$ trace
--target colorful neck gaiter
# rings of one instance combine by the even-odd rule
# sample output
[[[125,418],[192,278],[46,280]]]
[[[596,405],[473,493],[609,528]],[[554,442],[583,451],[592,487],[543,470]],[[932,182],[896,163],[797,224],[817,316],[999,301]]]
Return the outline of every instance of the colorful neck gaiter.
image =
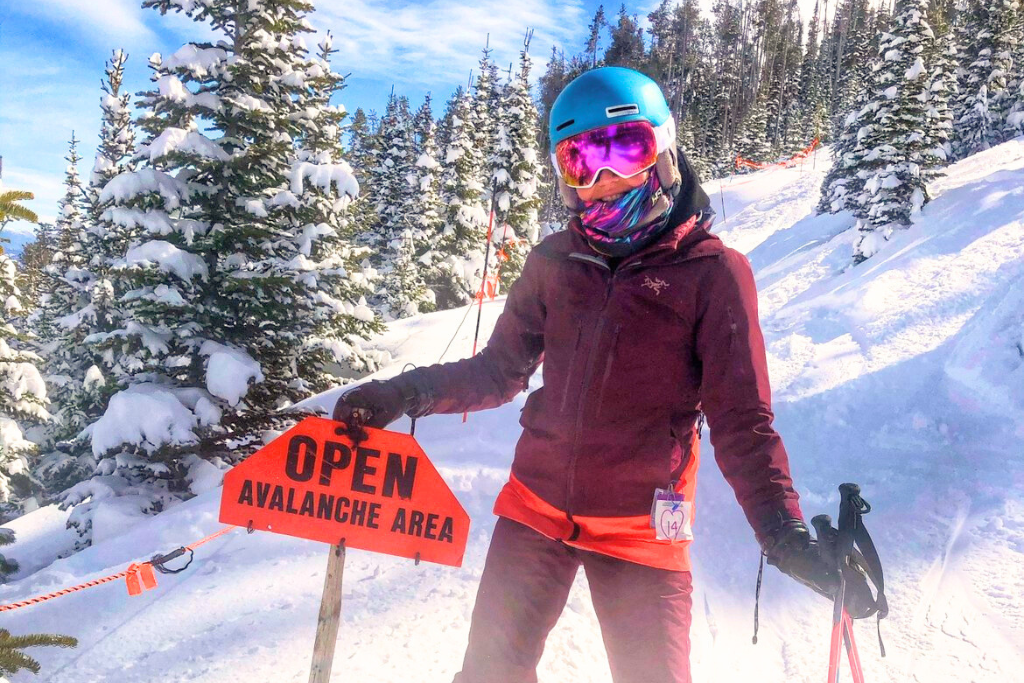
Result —
[[[666,226],[671,209],[671,200],[667,210],[648,224],[640,225],[641,221],[648,216],[653,206],[662,195],[660,182],[656,172],[651,172],[648,181],[612,202],[599,201],[584,203],[584,209],[579,215],[585,235],[596,250],[611,256],[628,255],[645,244]]]

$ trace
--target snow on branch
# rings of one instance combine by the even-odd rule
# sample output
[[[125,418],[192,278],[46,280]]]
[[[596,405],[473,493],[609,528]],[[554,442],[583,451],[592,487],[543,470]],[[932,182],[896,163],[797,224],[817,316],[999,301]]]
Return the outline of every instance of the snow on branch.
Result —
[[[147,145],[142,146],[139,151],[139,156],[148,156],[151,163],[167,155],[176,152],[192,153],[207,158],[222,161],[227,161],[230,157],[218,144],[196,131],[188,131],[178,128],[171,127],[164,130],[160,135]]]
[[[185,282],[189,282],[197,275],[204,280],[208,280],[208,268],[205,262],[200,257],[180,249],[171,243],[161,240],[151,240],[128,250],[125,258],[116,265],[121,266],[147,266],[156,265],[165,272],[172,273]]]
[[[223,399],[233,406],[238,404],[242,397],[248,392],[250,381],[261,382],[265,379],[259,364],[243,350],[221,344],[207,339],[200,348],[200,354],[210,357],[207,364],[207,388],[211,394]]]
[[[296,195],[302,195],[304,191],[304,181],[308,179],[312,185],[330,193],[332,184],[335,185],[339,194],[345,194],[354,199],[359,195],[359,187],[351,168],[347,162],[342,161],[338,163],[322,164],[316,164],[308,162],[301,162],[294,164],[290,173],[291,192]]]
[[[157,193],[162,196],[168,209],[178,208],[182,202],[190,197],[190,190],[186,184],[163,172],[150,168],[144,168],[137,171],[123,173],[110,180],[103,189],[100,195],[100,203],[111,201],[123,202],[142,194]]]
[[[127,444],[138,446],[147,452],[153,452],[166,445],[185,445],[197,443],[198,439],[194,431],[199,423],[197,416],[168,388],[153,384],[143,383],[128,388],[111,397],[107,410],[100,419],[89,428],[93,454],[98,457]]]

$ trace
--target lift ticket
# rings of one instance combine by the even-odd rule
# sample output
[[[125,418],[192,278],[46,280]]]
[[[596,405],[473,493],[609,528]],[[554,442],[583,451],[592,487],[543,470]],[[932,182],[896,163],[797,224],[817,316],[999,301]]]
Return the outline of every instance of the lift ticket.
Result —
[[[682,494],[666,489],[656,489],[651,514],[651,525],[655,530],[657,540],[680,541],[687,541],[692,540],[692,502],[686,501]]]

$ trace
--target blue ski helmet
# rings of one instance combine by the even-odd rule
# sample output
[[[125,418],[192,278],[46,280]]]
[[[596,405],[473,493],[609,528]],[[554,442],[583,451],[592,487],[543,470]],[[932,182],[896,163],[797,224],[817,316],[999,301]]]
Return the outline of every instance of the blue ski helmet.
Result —
[[[559,188],[564,202],[570,210],[580,210],[581,203],[575,190],[561,181],[554,150],[558,143],[582,132],[611,125],[634,121],[648,121],[655,129],[661,154],[656,168],[662,186],[674,194],[681,182],[677,164],[675,124],[665,97],[657,83],[643,73],[623,67],[609,66],[587,71],[570,82],[558,96],[552,106],[549,119],[549,131],[552,159]]]
[[[552,106],[549,124],[549,130],[552,148],[560,142],[579,133],[609,125],[641,120],[649,122],[656,129],[671,119],[671,112],[661,89],[654,80],[635,70],[613,66],[594,69],[584,73],[568,84],[558,96]]]

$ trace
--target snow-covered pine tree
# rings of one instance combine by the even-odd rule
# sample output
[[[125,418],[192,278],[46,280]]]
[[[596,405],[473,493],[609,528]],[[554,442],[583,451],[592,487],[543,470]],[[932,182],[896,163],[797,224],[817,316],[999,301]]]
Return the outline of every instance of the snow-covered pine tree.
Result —
[[[440,184],[443,227],[437,242],[428,280],[435,294],[438,308],[444,310],[471,302],[479,289],[484,257],[484,245],[488,216],[482,205],[483,188],[476,174],[476,151],[473,134],[473,98],[460,86],[447,103],[441,124],[448,142],[447,148],[442,150]]]
[[[483,50],[478,65],[478,72],[473,93],[471,115],[474,150],[474,161],[477,165],[476,170],[477,178],[488,200],[495,170],[494,157],[498,121],[500,114],[502,86],[499,82],[497,66],[492,59],[488,41]]]
[[[343,106],[330,104],[332,97],[344,88],[344,77],[332,71],[330,61],[335,52],[332,37],[329,33],[318,45],[318,52],[305,71],[309,90],[301,104],[305,105],[302,134],[292,167],[290,189],[279,193],[274,201],[294,209],[292,223],[306,239],[300,246],[300,259],[306,259],[304,279],[314,303],[304,324],[307,328],[305,350],[296,359],[298,380],[319,393],[337,382],[337,376],[347,377],[378,370],[380,355],[363,349],[359,342],[383,330],[381,321],[368,306],[367,299],[372,296],[376,273],[365,265],[369,250],[351,243],[357,226],[347,210],[359,191],[352,168],[344,159],[342,136],[346,112]]]
[[[413,184],[415,180],[415,145],[410,107],[407,97],[392,94],[378,132],[380,151],[372,178],[371,196],[374,200],[378,222],[373,233],[373,256],[371,261],[380,272],[381,278],[374,299],[376,309],[387,319],[395,319],[433,310],[435,304],[433,293],[426,285],[418,260],[429,248],[426,235],[417,223],[416,208],[418,193]]]
[[[197,131],[197,120],[225,107],[213,87],[197,97],[185,84],[222,75],[227,57],[226,47],[188,45],[166,59],[156,53],[149,59],[153,89],[140,94],[142,140],[137,152],[139,167],[123,171],[105,184],[97,199],[106,219],[127,235],[136,235],[121,254],[112,254],[106,267],[112,290],[118,294],[121,327],[91,336],[90,343],[111,364],[124,389],[111,397],[104,415],[85,431],[95,465],[91,477],[68,488],[58,497],[63,508],[74,508],[67,524],[79,534],[75,547],[82,548],[92,543],[94,512],[104,501],[116,499],[124,515],[153,514],[192,494],[190,473],[209,465],[190,451],[200,445],[199,429],[212,430],[222,415],[216,397],[203,389],[204,361],[200,354],[208,324],[204,311],[204,291],[217,256],[209,236],[210,224],[201,202],[203,193],[214,194],[207,172],[213,160],[229,156],[216,143]]]
[[[141,95],[143,140],[138,153],[146,165],[108,181],[99,198],[125,208],[145,230],[111,270],[124,280],[114,290],[123,292],[126,326],[97,341],[120,340],[130,373],[126,388],[112,397],[104,416],[89,428],[93,452],[100,460],[95,477],[68,490],[63,503],[77,506],[70,519],[88,543],[95,507],[105,497],[118,496],[122,515],[154,512],[219,482],[218,465],[244,458],[260,443],[264,431],[284,428],[295,418],[277,411],[310,395],[310,382],[299,373],[332,292],[319,286],[324,264],[309,257],[331,230],[308,229],[301,195],[312,186],[334,193],[340,210],[356,186],[351,174],[336,165],[301,163],[295,155],[323,119],[310,103],[317,98],[311,81],[323,76],[323,65],[309,59],[302,34],[311,31],[306,15],[313,7],[300,0],[272,0],[244,4],[233,0],[145,0],[144,6],[162,12],[179,12],[202,25],[213,41],[187,43],[170,57],[152,56],[153,87]]]
[[[872,24],[872,16],[868,0],[842,0],[836,12],[834,23],[836,58],[831,76],[833,83],[833,96],[834,136],[838,137],[848,114],[859,106],[865,92],[871,89],[872,73],[870,68],[878,46],[873,42],[880,32],[887,30],[887,22]]]
[[[1013,71],[1013,52],[1016,47],[1016,23],[1020,5],[1019,0],[995,0],[981,4],[979,18],[979,32],[971,37],[975,59],[968,67],[962,88],[961,114],[956,124],[958,136],[955,152],[959,159],[987,149],[1005,140],[1007,121],[1014,104],[1014,98],[1008,87],[1008,77]]]
[[[736,149],[739,156],[747,160],[759,163],[766,163],[772,160],[772,149],[767,139],[768,112],[766,90],[763,89],[755,103],[750,109],[740,128],[742,135],[737,142]],[[739,172],[748,172],[749,168],[745,171],[741,169]]]
[[[83,256],[77,281],[81,283],[80,308],[64,318],[62,333],[55,342],[51,356],[62,359],[65,381],[53,397],[58,409],[59,421],[52,433],[47,450],[34,470],[48,497],[56,496],[92,474],[95,464],[88,439],[82,436],[82,430],[102,416],[111,395],[118,389],[118,380],[127,373],[119,365],[118,349],[91,344],[93,334],[105,335],[123,326],[120,304],[110,276],[110,265],[127,251],[129,240],[139,231],[132,220],[123,225],[115,221],[111,205],[99,199],[108,180],[132,168],[131,156],[134,151],[134,127],[129,110],[129,94],[121,90],[127,54],[117,49],[107,63],[102,87],[100,139],[89,183],[86,188],[87,206],[86,227],[80,233],[80,246]]]
[[[15,560],[6,558],[0,551],[0,583],[2,583],[14,573],[18,571],[19,565]],[[0,550],[5,546],[13,544],[15,540],[15,535],[12,530],[0,528]]]
[[[498,258],[492,261],[491,267],[499,268],[502,288],[507,290],[520,274],[528,252],[539,240],[538,212],[541,201],[541,161],[537,147],[537,128],[538,116],[530,90],[529,78],[531,59],[528,52],[531,35],[528,33],[521,51],[519,71],[505,89],[497,138],[494,182],[497,193],[497,213],[493,238],[497,249]]]
[[[36,452],[36,445],[25,438],[23,430],[28,424],[42,422],[50,418],[46,408],[46,387],[38,368],[41,359],[26,347],[27,336],[15,328],[13,323],[24,319],[24,304],[17,282],[17,270],[15,262],[0,249],[0,346],[0,524],[22,514],[22,504],[34,491],[35,486],[30,477],[30,456]],[[4,569],[0,565],[0,579]]]
[[[88,316],[94,275],[89,268],[89,255],[86,247],[89,200],[79,178],[78,165],[81,160],[77,150],[78,141],[72,133],[65,175],[65,192],[58,204],[58,217],[55,223],[55,249],[45,270],[45,293],[41,298],[40,310],[33,321],[41,356],[45,359],[43,369],[48,387],[47,394],[54,408],[54,418],[48,425],[47,442],[56,442],[74,438],[86,424],[78,409],[78,400],[83,392],[84,370],[80,372],[79,362],[88,354],[84,345],[83,315]]]
[[[358,107],[347,127],[349,143],[346,154],[360,188],[360,194],[351,204],[348,209],[348,219],[352,232],[354,244],[368,246],[374,242],[374,232],[377,223],[376,204],[372,189],[377,160],[380,152],[377,131],[380,121],[372,112],[368,114]]]
[[[821,4],[818,0],[808,31],[807,45],[801,69],[800,94],[801,137],[808,143],[816,139],[824,141],[829,131],[827,102],[822,85],[822,70],[820,66],[821,56],[819,32]]]
[[[34,240],[24,246],[20,259],[21,267],[20,273],[22,285],[23,298],[27,303],[28,308],[33,312],[37,312],[45,290],[47,279],[45,269],[49,264],[56,247],[56,229],[53,223],[39,223],[36,228]]]
[[[930,200],[926,184],[928,170],[945,163],[937,141],[928,139],[931,72],[924,59],[933,49],[934,36],[926,18],[927,0],[901,0],[889,32],[882,33],[878,59],[874,66],[873,97],[863,110],[867,115],[867,125],[858,132],[858,146],[862,152],[857,167],[857,176],[865,182],[856,210],[861,238],[855,248],[854,261],[859,263],[873,255],[896,228],[909,225],[912,217]]]
[[[925,132],[929,142],[937,147],[935,156],[942,161],[925,169],[926,179],[931,179],[939,175],[939,169],[949,163],[953,155],[952,147],[953,131],[953,111],[952,104],[956,101],[958,84],[955,72],[958,57],[955,36],[947,25],[944,34],[936,37],[925,56],[931,69],[931,80],[928,90],[929,103],[928,112],[928,127]]]
[[[414,189],[413,200],[413,224],[422,232],[425,251],[419,258],[420,263],[429,271],[436,255],[434,249],[442,229],[442,211],[440,195],[440,176],[441,166],[438,160],[437,134],[438,127],[433,115],[431,94],[427,93],[424,102],[413,117],[413,156],[415,160],[410,181]]]
[[[1018,1],[1016,20],[1011,30],[1012,41],[1016,46],[1012,54],[1012,69],[1008,79],[1009,96],[1011,100],[1006,121],[1005,137],[1010,138],[1024,134],[1024,2]]]

